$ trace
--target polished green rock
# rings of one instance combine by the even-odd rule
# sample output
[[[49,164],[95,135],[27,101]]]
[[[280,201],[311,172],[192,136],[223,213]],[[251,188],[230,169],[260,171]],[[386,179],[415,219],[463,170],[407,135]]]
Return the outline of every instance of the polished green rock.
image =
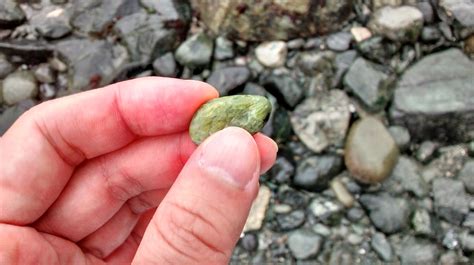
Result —
[[[218,98],[209,101],[200,107],[193,117],[189,130],[190,136],[194,143],[199,144],[212,134],[227,127],[233,126],[242,128],[253,134],[259,132],[264,126],[272,108],[271,104],[267,98],[261,96],[245,95],[237,95]]]

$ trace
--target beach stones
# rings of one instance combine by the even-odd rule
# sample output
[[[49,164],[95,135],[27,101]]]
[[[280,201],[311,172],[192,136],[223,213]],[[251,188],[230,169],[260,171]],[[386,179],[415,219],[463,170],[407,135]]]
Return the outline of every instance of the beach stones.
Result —
[[[194,116],[189,129],[190,136],[194,143],[199,144],[212,134],[227,127],[233,126],[242,128],[253,134],[259,132],[264,126],[272,108],[271,104],[267,98],[261,96],[241,95],[230,96],[213,99],[201,106]]]

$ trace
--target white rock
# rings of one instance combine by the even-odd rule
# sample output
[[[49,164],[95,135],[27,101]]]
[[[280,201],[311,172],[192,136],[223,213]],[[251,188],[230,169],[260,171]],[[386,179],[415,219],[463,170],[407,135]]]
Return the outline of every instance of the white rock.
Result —
[[[286,61],[287,51],[288,53],[286,42],[280,41],[274,41],[270,42],[266,42],[259,45],[255,50],[256,56],[259,62],[265,66],[271,68],[275,68],[280,67],[284,65]]]
[[[365,40],[371,37],[372,35],[372,34],[369,29],[368,29],[365,27],[354,27],[351,29],[351,33],[356,41],[356,42],[360,42]]]
[[[417,8],[410,6],[404,6],[396,7],[386,6],[376,11],[373,15],[372,19],[369,24],[369,27],[374,33],[382,35],[394,41],[399,41],[403,42],[410,41],[416,41],[422,29],[424,20],[422,12]]]
[[[258,230],[262,227],[263,221],[265,219],[265,215],[270,201],[271,196],[271,192],[269,188],[263,185],[262,185],[259,190],[257,197],[253,203],[247,220],[243,232],[245,233],[249,231],[253,231]]]
[[[3,82],[3,98],[6,104],[13,105],[23,100],[35,97],[38,92],[38,87],[34,75],[29,71],[20,71],[11,74],[7,76]]]

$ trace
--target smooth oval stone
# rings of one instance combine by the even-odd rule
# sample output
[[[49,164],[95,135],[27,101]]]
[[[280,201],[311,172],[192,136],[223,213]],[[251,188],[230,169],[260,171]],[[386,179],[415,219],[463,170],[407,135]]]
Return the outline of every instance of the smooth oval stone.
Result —
[[[190,136],[194,143],[199,144],[203,142],[208,137],[214,133],[228,127],[233,126],[242,128],[253,134],[259,132],[264,126],[272,108],[270,101],[266,98],[262,96],[244,95],[231,96],[223,97],[211,100],[200,107],[193,117],[189,130]]]

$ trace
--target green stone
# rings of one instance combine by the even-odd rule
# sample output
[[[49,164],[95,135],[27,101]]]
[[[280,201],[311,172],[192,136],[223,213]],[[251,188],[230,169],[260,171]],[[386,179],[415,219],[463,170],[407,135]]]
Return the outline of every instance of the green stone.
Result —
[[[255,134],[261,130],[265,124],[272,108],[270,101],[266,98],[261,96],[245,95],[239,95],[235,96],[228,96],[215,99],[209,101],[200,107],[193,117],[189,130],[190,136],[194,143],[199,144],[203,142],[208,137],[214,133],[228,127],[233,126],[242,128],[246,130],[251,134]]]

